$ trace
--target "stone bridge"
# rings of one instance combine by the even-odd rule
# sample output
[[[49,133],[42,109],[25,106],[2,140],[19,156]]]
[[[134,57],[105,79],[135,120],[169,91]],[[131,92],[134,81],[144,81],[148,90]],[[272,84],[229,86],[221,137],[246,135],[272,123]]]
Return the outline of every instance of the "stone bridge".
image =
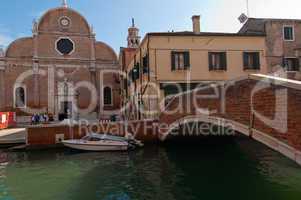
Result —
[[[213,84],[190,91],[173,97],[165,107],[159,119],[159,136],[162,141],[168,136],[173,133],[173,130],[178,129],[187,123],[200,122],[230,129],[250,137],[260,142],[281,153],[300,164],[301,164],[301,82],[265,75],[256,74],[237,80],[229,81],[222,84]]]

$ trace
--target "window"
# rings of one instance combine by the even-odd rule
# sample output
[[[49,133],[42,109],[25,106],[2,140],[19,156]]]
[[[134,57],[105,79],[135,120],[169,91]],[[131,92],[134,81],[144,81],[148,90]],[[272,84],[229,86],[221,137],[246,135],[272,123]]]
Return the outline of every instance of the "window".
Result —
[[[14,101],[15,108],[22,108],[26,107],[26,101],[25,103],[26,98],[25,93],[25,88],[23,87],[17,87],[16,89],[15,87],[15,92],[14,96],[16,97],[14,99],[15,103]]]
[[[227,57],[226,52],[210,52],[209,55],[209,69],[210,71],[217,70],[227,70]]]
[[[58,52],[62,55],[67,55],[71,54],[74,50],[74,45],[73,41],[68,38],[63,38],[59,39],[56,43],[56,48]]]
[[[103,92],[104,94],[104,105],[112,105],[112,89],[109,87],[105,87]]]
[[[253,70],[251,69],[255,70],[259,70],[260,68],[260,53],[258,52],[245,52],[243,53],[243,57],[244,69],[246,70],[250,70],[248,69]]]
[[[172,58],[171,57],[172,63],[172,71],[179,70],[186,70],[190,68],[190,56],[189,52],[172,52],[171,56]]]
[[[293,41],[294,39],[294,27],[292,26],[284,26],[283,31],[283,36],[285,41]]]
[[[299,59],[297,58],[284,58],[284,60],[283,65],[287,72],[288,71],[299,71]]]

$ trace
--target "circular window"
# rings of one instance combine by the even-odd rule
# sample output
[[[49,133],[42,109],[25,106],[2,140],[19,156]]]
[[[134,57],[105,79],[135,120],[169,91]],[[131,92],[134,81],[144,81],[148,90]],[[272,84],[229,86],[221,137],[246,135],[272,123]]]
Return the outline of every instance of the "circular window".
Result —
[[[69,18],[64,16],[59,19],[59,24],[64,28],[68,28],[69,27],[71,23]]]
[[[56,48],[59,53],[63,55],[67,55],[71,54],[74,50],[74,45],[73,41],[68,38],[63,38],[59,39],[56,43]]]

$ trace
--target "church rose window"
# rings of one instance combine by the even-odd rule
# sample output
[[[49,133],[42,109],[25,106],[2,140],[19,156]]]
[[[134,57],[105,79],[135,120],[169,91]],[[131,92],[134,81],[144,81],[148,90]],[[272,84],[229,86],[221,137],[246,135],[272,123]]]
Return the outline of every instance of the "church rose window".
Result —
[[[64,16],[60,18],[59,21],[60,26],[62,26],[64,28],[68,28],[70,26],[70,22],[71,23],[69,18]]]
[[[71,39],[66,38],[62,38],[58,40],[56,44],[57,51],[61,53],[60,54],[64,55],[68,55],[72,53],[74,49],[74,45],[73,41],[69,40]]]

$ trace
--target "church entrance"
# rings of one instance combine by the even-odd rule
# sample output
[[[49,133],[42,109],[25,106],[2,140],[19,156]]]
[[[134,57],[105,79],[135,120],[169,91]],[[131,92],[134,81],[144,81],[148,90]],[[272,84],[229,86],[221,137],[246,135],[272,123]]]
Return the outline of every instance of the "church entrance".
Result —
[[[58,114],[58,118],[61,122],[62,121],[66,119],[72,119],[74,116],[74,105],[75,101],[74,97],[73,85],[72,83],[67,81],[67,79],[63,81],[65,82],[59,82],[58,85],[58,97],[57,102],[58,110],[57,108]]]
[[[65,102],[61,102],[61,106],[60,106],[61,108],[59,116],[59,120],[62,121],[65,119],[69,119],[72,118],[72,102],[68,101],[63,101]]]

